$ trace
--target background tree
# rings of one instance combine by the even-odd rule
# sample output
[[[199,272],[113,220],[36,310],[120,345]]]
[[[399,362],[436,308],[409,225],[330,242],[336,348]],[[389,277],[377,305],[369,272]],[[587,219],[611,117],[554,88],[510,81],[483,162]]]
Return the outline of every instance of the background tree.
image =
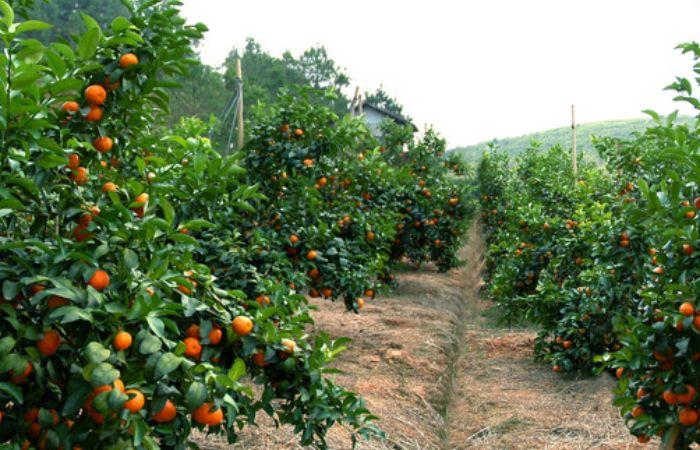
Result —
[[[114,18],[120,16],[129,16],[129,11],[120,0],[53,0],[49,2],[45,0],[41,2],[36,2],[33,8],[29,13],[33,19],[45,21],[54,25],[52,29],[37,33],[37,37],[44,42],[52,42],[59,38],[71,39],[71,37],[83,31],[84,27],[81,15],[81,11],[93,18],[104,28],[109,25]]]
[[[381,86],[373,92],[366,92],[365,97],[366,101],[374,105],[393,113],[403,116],[403,106],[396,99],[392,97]]]

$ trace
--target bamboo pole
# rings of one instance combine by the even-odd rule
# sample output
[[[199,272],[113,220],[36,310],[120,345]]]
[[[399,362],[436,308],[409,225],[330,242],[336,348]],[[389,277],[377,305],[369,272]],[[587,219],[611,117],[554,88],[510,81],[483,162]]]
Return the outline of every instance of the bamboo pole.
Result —
[[[350,107],[351,115],[353,116],[357,115],[356,113],[358,109],[358,105],[359,93],[359,86],[356,86],[356,87],[353,99]]]
[[[237,142],[237,147],[239,150],[243,148],[244,144],[244,125],[243,110],[244,106],[243,99],[243,86],[242,69],[241,60],[239,57],[236,61],[236,72],[238,83],[238,89],[237,120],[238,137]]]
[[[573,171],[575,177],[578,173],[577,152],[577,129],[575,115],[575,105],[571,104],[571,116],[572,138],[572,153]]]
[[[672,450],[676,448],[676,444],[680,433],[680,428],[676,426],[677,427],[673,427],[661,442],[659,446],[659,450]]]

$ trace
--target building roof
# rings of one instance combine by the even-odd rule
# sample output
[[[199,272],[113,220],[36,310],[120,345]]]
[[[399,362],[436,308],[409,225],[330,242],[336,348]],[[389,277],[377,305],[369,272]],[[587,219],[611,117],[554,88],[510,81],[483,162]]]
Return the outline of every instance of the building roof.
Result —
[[[414,132],[418,132],[418,128],[410,121],[404,117],[400,115],[382,108],[370,103],[365,100],[363,103],[363,109],[372,109],[392,119],[398,123],[402,125],[409,125],[413,128]]]

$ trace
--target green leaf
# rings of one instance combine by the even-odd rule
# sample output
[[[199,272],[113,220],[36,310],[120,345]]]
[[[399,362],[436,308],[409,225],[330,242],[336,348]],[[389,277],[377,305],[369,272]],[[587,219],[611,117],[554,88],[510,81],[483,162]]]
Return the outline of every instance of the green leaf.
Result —
[[[160,351],[162,347],[162,341],[156,337],[148,333],[142,341],[139,347],[139,352],[142,354],[147,355],[156,353]]]
[[[206,228],[210,228],[215,226],[214,224],[208,221],[200,219],[194,219],[196,220],[191,220],[185,223],[180,225],[180,228],[185,228],[189,230],[194,231],[200,230]]]
[[[26,32],[44,30],[50,29],[54,26],[52,25],[41,21],[35,20],[28,20],[17,25],[16,32],[19,34]]]
[[[123,254],[124,261],[125,265],[128,269],[133,269],[139,266],[139,262],[138,255],[134,251],[130,249],[124,249]]]
[[[0,0],[0,10],[2,10],[3,15],[3,19],[7,26],[8,27],[9,27],[13,24],[14,20],[14,12],[12,8],[11,8],[9,4],[2,0]]]
[[[194,409],[202,405],[205,401],[208,395],[206,387],[202,383],[198,382],[193,382],[188,389],[186,395],[186,399],[187,405],[189,409]]]
[[[23,404],[23,394],[21,389],[16,385],[4,382],[0,382],[0,392],[3,392],[10,396],[13,400],[19,404]]]
[[[146,319],[149,326],[154,333],[161,338],[164,337],[164,325],[163,321],[154,315],[149,315]]]
[[[85,353],[86,356],[91,363],[98,364],[103,362],[107,360],[111,354],[110,350],[106,349],[103,345],[97,342],[91,342],[86,346]]]
[[[246,374],[246,367],[245,363],[241,358],[237,358],[232,366],[229,370],[227,375],[231,380],[236,381]]]
[[[93,386],[100,386],[109,385],[118,379],[120,375],[119,371],[114,368],[111,364],[107,363],[100,363],[92,372],[90,379]]]
[[[173,206],[164,198],[158,198],[158,202],[161,207],[163,211],[164,217],[168,224],[168,225],[172,225],[173,221],[175,215]]]
[[[1,339],[0,340],[0,355],[5,355],[11,352],[15,346],[15,342],[16,342],[14,338],[10,336],[7,336]]]
[[[77,51],[79,56],[83,59],[90,59],[95,55],[98,45],[100,39],[101,33],[99,28],[91,28],[86,32],[85,32],[79,41]]]
[[[164,353],[159,359],[156,365],[154,376],[157,380],[176,370],[182,362],[182,358],[172,353]]]
[[[133,27],[132,23],[124,17],[121,16],[114,19],[111,24],[112,31],[115,33],[119,33],[132,27]]]
[[[100,26],[98,22],[93,18],[85,13],[81,12],[81,17],[88,30],[93,29],[97,29],[98,31],[100,30]]]
[[[48,89],[52,94],[57,95],[72,91],[77,91],[81,89],[84,83],[80,80],[75,78],[65,78],[67,79],[60,80],[48,86]]]

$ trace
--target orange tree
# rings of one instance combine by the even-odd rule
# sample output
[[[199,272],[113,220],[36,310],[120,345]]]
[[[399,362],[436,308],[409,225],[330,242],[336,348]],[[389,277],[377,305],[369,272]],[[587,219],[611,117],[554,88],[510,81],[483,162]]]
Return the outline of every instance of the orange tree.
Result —
[[[557,372],[596,367],[613,369],[620,381],[615,400],[639,442],[646,442],[653,434],[661,435],[668,448],[687,448],[697,440],[699,380],[696,368],[700,355],[700,321],[696,312],[698,295],[698,211],[700,204],[697,124],[675,125],[675,114],[664,120],[649,110],[656,124],[632,140],[601,139],[596,146],[607,167],[583,166],[575,184],[561,182],[570,162],[565,154],[528,152],[511,168],[503,157],[485,156],[480,171],[482,210],[489,242],[489,291],[509,315],[527,314],[544,325],[537,341],[536,355],[549,361]],[[681,77],[668,88],[678,93],[677,99],[699,108],[700,102],[692,96],[692,82]],[[700,47],[694,43],[680,46],[699,60]]]
[[[60,43],[45,46],[22,35],[49,26],[32,20],[16,23],[12,5],[21,10],[28,2],[1,3],[0,37],[4,43],[0,76],[2,160],[0,199],[0,279],[2,289],[0,358],[0,440],[15,448],[185,448],[193,426],[236,438],[236,428],[255,421],[255,412],[261,408],[281,422],[294,424],[304,443],[324,445],[324,434],[334,422],[343,421],[363,434],[373,432],[365,424],[371,418],[358,398],[323,379],[324,366],[342,347],[322,336],[307,344],[302,336],[309,319],[301,297],[277,285],[274,307],[263,309],[242,290],[229,288],[235,281],[216,278],[202,253],[201,238],[208,229],[229,243],[223,227],[241,223],[237,216],[252,191],[237,178],[241,169],[198,143],[176,138],[161,140],[153,128],[166,104],[170,77],[184,73],[191,42],[201,37],[203,25],[187,26],[177,13],[177,1],[150,1],[132,9],[132,18],[117,18],[106,31],[88,17],[75,47]],[[264,387],[264,395],[258,399],[243,380],[247,374]],[[218,180],[212,174],[225,170],[231,180]],[[207,172],[207,187],[192,181]]]

